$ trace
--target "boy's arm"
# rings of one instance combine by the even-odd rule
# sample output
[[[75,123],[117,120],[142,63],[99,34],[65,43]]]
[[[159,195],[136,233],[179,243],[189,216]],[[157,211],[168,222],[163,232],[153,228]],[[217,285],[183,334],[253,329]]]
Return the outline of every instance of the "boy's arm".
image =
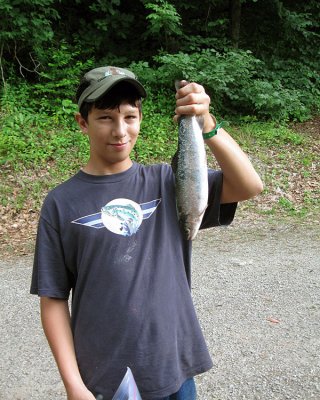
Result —
[[[95,399],[92,393],[87,389],[82,380],[77,363],[74,349],[74,345],[70,322],[70,315],[67,300],[56,299],[44,297],[41,297],[40,301],[42,325],[58,367],[67,392],[68,400],[91,400]]]
[[[262,181],[246,155],[239,146],[225,130],[219,129],[218,134],[207,140],[206,142],[217,161],[223,173],[223,184],[221,198],[221,203],[231,203],[249,199],[260,193],[263,189]],[[180,115],[202,115],[204,118],[204,125],[203,132],[207,133],[213,130],[216,126],[216,122],[212,117],[209,111],[210,99],[202,86],[196,83],[190,83],[184,82],[184,86],[177,91],[176,98],[176,118]]]
[[[206,142],[217,161],[223,173],[223,181],[221,197],[221,203],[229,203],[241,201],[254,197],[263,190],[263,185],[260,178],[246,155],[228,133],[223,129],[219,129],[218,134],[209,139],[206,140]]]

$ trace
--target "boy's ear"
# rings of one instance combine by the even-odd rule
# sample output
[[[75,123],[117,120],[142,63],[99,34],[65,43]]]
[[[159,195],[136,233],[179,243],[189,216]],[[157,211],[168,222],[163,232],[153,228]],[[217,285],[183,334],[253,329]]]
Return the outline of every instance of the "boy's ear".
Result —
[[[86,120],[84,119],[80,113],[76,113],[75,115],[75,119],[78,125],[83,133],[86,134],[88,130],[88,124]]]

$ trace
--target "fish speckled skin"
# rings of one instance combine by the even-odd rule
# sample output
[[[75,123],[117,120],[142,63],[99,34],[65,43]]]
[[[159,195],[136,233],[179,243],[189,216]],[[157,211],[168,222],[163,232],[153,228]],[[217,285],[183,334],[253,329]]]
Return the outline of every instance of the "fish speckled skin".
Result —
[[[195,116],[188,116],[182,115],[179,120],[178,149],[173,161],[172,166],[175,174],[176,198],[178,216],[184,237],[188,240],[193,240],[198,232],[208,201],[208,177],[206,153],[202,135],[203,119]]]

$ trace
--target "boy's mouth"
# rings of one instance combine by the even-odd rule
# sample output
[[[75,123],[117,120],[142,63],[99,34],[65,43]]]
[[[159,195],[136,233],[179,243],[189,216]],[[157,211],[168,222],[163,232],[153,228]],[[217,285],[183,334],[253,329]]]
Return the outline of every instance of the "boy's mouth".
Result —
[[[111,146],[115,147],[120,149],[121,148],[126,146],[129,142],[126,142],[122,143],[110,143]]]

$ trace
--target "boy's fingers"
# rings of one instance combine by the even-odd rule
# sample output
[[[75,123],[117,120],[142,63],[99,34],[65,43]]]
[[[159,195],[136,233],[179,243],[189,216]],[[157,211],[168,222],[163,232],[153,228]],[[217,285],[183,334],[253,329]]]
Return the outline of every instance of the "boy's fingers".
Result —
[[[180,98],[187,96],[188,94],[195,93],[200,93],[205,92],[203,86],[200,85],[194,82],[188,83],[190,82],[185,81],[181,81],[180,84],[182,87],[177,91],[176,96],[177,99]]]
[[[200,103],[196,104],[191,104],[187,105],[179,106],[175,109],[175,114],[176,112],[177,118],[181,115],[199,115],[204,114],[208,112],[208,105],[206,104]]]
[[[181,88],[177,91],[176,96],[176,107],[174,121],[178,121],[178,116],[183,115],[199,115],[207,113],[209,109],[210,102],[210,98],[207,94],[202,86],[194,82],[181,81],[180,84]]]
[[[210,98],[205,92],[195,93],[193,92],[181,98],[178,98],[176,101],[176,107],[189,105],[196,104],[210,104]]]

